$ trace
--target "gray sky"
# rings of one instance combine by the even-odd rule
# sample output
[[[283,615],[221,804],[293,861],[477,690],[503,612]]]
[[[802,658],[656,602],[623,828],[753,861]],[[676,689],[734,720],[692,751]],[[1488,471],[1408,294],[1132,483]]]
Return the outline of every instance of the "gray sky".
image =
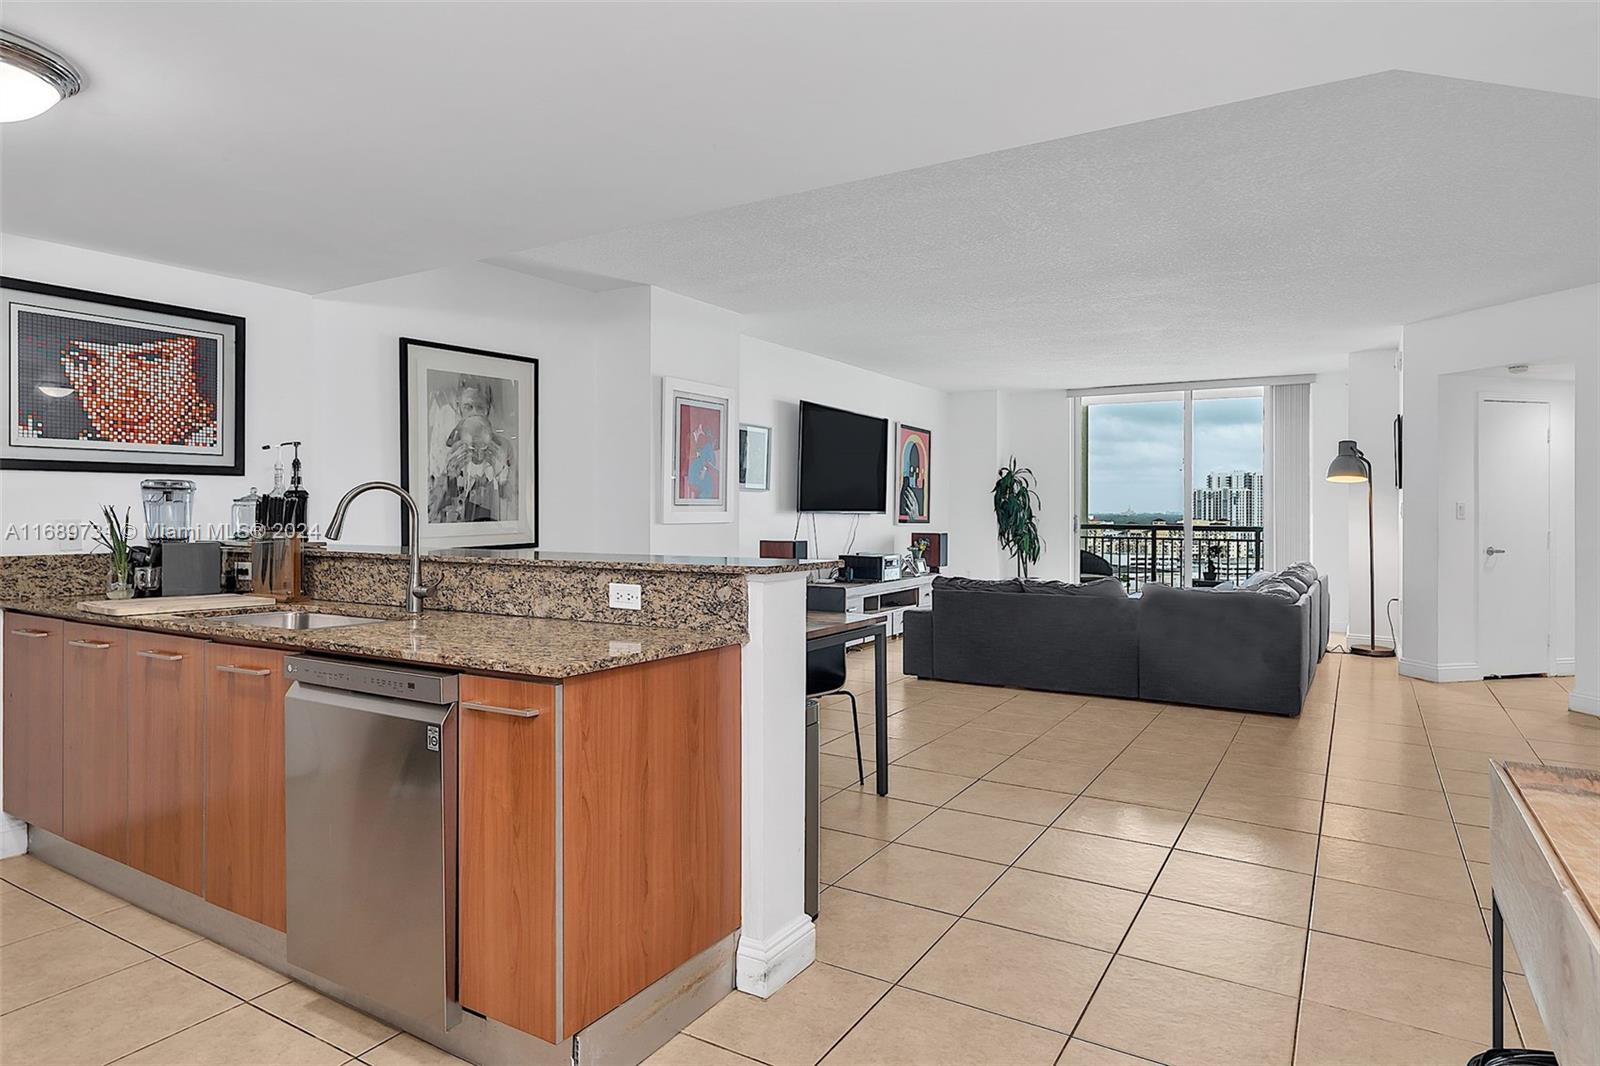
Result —
[[[1183,410],[1179,400],[1125,404],[1089,404],[1089,509],[1092,514],[1107,515],[1125,511],[1182,513]],[[1195,486],[1203,486],[1207,472],[1238,469],[1262,471],[1262,398],[1256,397],[1195,400]]]

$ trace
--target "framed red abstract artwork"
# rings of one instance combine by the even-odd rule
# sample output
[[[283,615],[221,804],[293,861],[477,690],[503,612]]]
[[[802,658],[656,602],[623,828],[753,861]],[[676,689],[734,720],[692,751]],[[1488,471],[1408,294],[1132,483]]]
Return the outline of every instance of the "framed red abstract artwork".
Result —
[[[663,452],[666,477],[663,492],[663,522],[724,522],[732,520],[729,487],[730,429],[734,426],[732,392],[719,386],[668,378],[663,380]]]

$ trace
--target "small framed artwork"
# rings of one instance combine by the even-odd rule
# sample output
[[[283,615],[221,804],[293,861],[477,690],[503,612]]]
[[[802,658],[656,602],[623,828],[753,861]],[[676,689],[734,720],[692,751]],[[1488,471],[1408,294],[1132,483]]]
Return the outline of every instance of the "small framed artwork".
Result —
[[[0,468],[133,473],[242,475],[244,468],[245,402],[245,318],[12,278],[0,278],[7,333],[7,356],[0,368],[9,409],[8,427],[0,443]]]
[[[897,486],[896,497],[896,519],[898,524],[925,524],[931,521],[930,497],[931,485],[931,431],[902,423],[897,426],[896,471]]]
[[[770,449],[771,427],[744,424],[739,427],[739,482],[741,489],[748,491],[766,491],[770,489]]]
[[[735,425],[733,392],[723,387],[673,378],[662,378],[663,481],[663,523],[719,523],[732,521],[727,464],[731,429]]]
[[[406,338],[399,341],[400,366],[402,485],[410,491],[421,509],[420,536],[423,547],[536,547],[538,542],[538,359]],[[402,513],[401,544],[409,543],[409,529]]]

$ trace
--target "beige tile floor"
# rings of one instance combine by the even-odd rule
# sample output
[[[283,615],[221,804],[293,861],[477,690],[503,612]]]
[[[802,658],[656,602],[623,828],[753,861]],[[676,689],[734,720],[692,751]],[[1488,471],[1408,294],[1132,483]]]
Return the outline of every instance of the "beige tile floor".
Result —
[[[732,994],[650,1060],[659,1064],[926,1063],[1190,1064],[1461,1063],[1488,1042],[1486,763],[1491,756],[1600,766],[1600,722],[1566,713],[1563,683],[1548,679],[1440,686],[1399,679],[1392,663],[1330,655],[1302,716],[1290,719],[907,680],[892,649],[889,729],[896,761],[889,799],[858,786],[844,698],[825,701],[819,961],[768,1002]],[[0,1063],[22,1064],[427,1064],[459,1061],[29,857],[0,860]],[[1547,1044],[1525,983],[1512,974],[1509,1003],[1526,1045]],[[870,691],[870,657],[852,653],[852,688]]]
[[[818,961],[768,1002],[733,993],[653,1057],[652,1064],[1032,1063],[1089,1066],[1121,1064],[1452,1064],[1458,1066],[1489,1043],[1487,768],[1490,757],[1600,765],[1600,721],[1566,712],[1565,678],[1431,686],[1398,677],[1394,662],[1331,655],[1324,660],[1305,711],[1293,719],[905,679],[891,644],[889,733],[894,766],[888,799],[857,785],[848,706],[841,696],[824,700]],[[1508,1005],[1525,1046],[1549,1046],[1524,980],[1511,974]],[[861,694],[867,770],[871,770],[871,655],[851,653],[851,688]]]
[[[0,1062],[10,1066],[89,1066],[113,1062],[149,1066],[314,1066],[362,1063],[372,1066],[431,1066],[461,1062],[440,1050],[322,996],[288,978],[24,855],[0,861]]]

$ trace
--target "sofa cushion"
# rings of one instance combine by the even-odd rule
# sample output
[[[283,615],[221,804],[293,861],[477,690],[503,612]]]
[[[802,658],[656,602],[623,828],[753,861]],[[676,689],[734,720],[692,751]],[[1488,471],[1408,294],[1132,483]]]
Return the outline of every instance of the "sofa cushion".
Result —
[[[1280,571],[1276,577],[1262,584],[1286,584],[1294,588],[1299,594],[1303,594],[1309,590],[1311,582],[1307,580],[1302,574],[1285,571]]]
[[[1297,576],[1309,586],[1318,581],[1319,573],[1314,565],[1303,560],[1285,568],[1280,572],[1280,576]]]
[[[1255,586],[1249,591],[1262,595],[1277,597],[1293,603],[1298,601],[1305,593],[1304,589],[1296,588],[1294,584],[1287,581],[1272,579]]]
[[[1262,570],[1256,572],[1244,581],[1240,583],[1239,588],[1248,590],[1253,589],[1266,581],[1273,579],[1276,576],[1273,572]]]
[[[1034,594],[1073,596],[1091,596],[1123,599],[1127,599],[1127,592],[1122,583],[1114,578],[1100,577],[1076,585],[1059,581],[1029,581],[1022,584],[1023,591]]]
[[[1023,591],[1022,584],[1018,579],[989,580],[954,576],[940,576],[935,578],[932,587],[935,592],[942,590],[973,592],[1017,593]]]

